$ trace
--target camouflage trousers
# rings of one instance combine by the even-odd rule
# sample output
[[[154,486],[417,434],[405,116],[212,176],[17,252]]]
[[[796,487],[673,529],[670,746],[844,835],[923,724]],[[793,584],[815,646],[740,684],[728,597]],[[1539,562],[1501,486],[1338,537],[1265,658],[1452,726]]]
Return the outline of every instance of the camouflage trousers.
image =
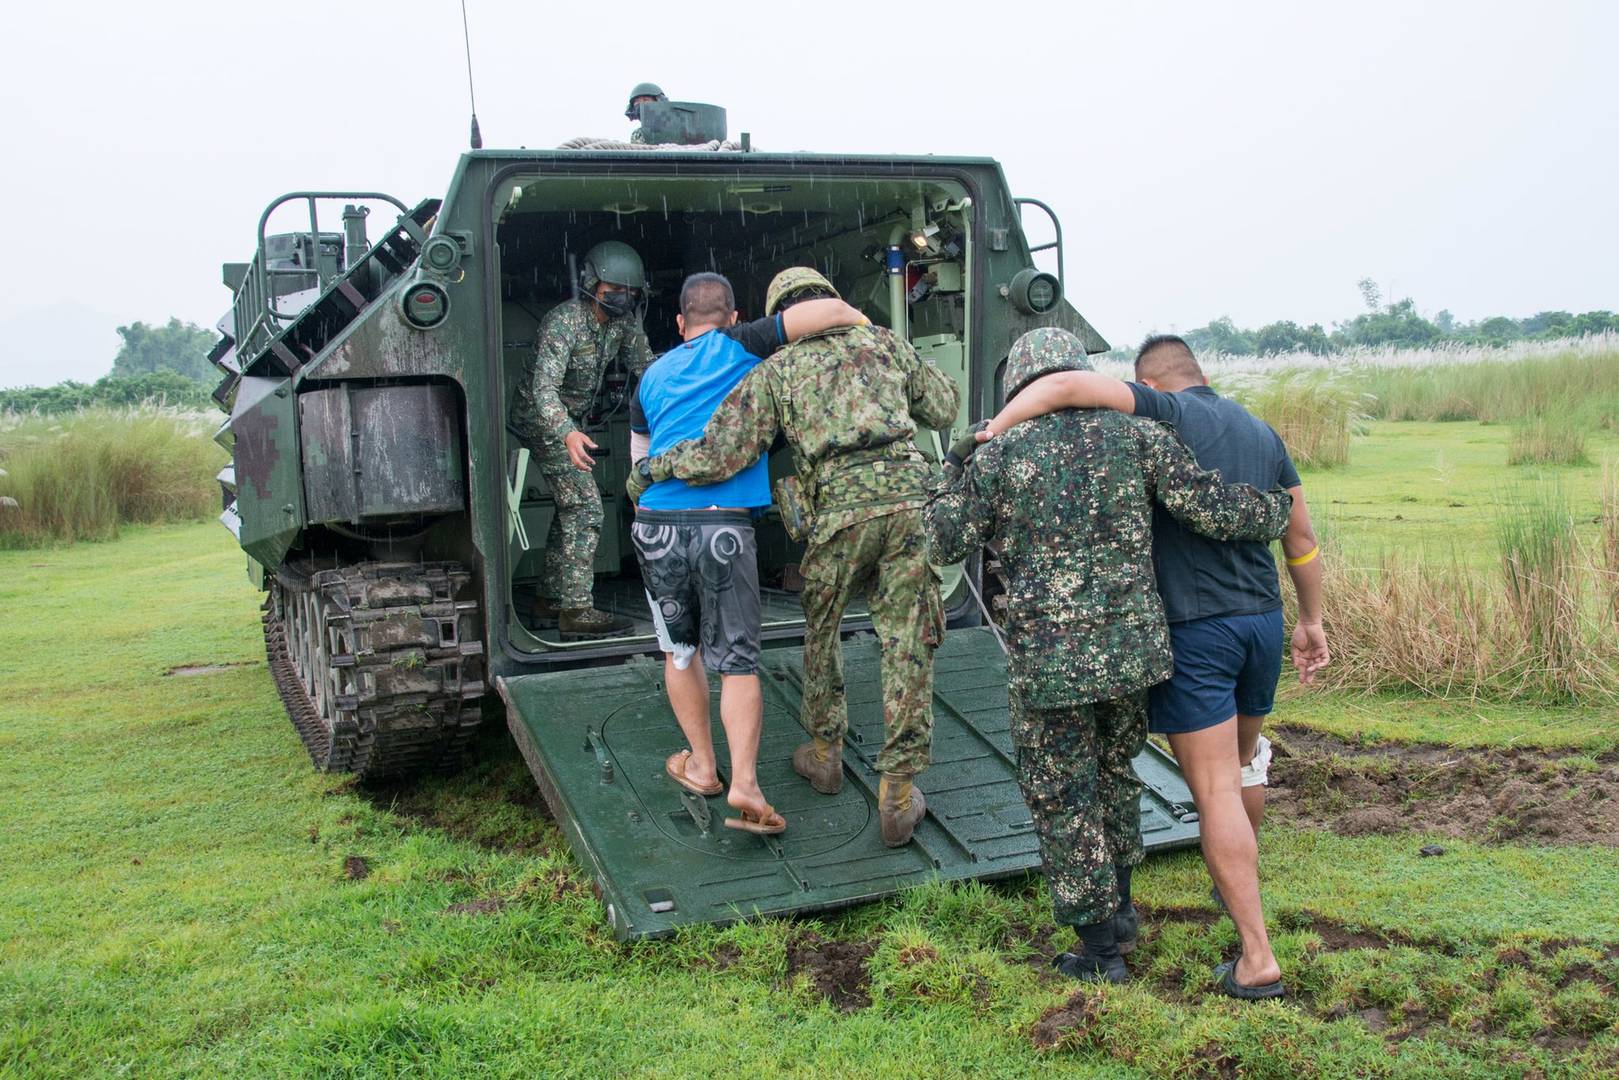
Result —
[[[544,476],[556,507],[541,556],[537,595],[553,601],[561,608],[587,608],[593,605],[593,567],[604,518],[601,496],[591,473],[576,468],[564,453],[537,451],[535,455],[537,468]]]
[[[1115,912],[1118,903],[1115,864],[1135,865],[1144,855],[1140,826],[1140,797],[1143,786],[1132,767],[1132,759],[1143,750],[1147,732],[1146,692],[1059,709],[1026,707],[1015,687],[1010,696],[1010,728],[1017,759],[1019,784],[1033,819],[1057,923],[1078,926],[1101,921]]]
[[[879,771],[910,775],[921,772],[930,762],[932,722],[932,659],[943,632],[942,605],[933,571],[929,564],[921,511],[910,509],[848,525],[823,543],[809,545],[801,564],[806,632],[804,648],[805,679],[801,723],[815,737],[830,742],[841,741],[847,729],[847,708],[839,627],[848,602],[863,592],[869,594],[869,610],[880,647],[885,742],[875,761]]]

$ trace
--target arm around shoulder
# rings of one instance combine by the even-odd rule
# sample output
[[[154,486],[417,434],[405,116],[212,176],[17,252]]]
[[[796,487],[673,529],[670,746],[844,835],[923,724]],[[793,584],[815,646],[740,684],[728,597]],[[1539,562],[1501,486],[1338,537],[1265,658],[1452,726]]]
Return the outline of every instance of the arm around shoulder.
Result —
[[[1094,371],[1060,371],[1032,380],[990,421],[986,430],[991,437],[1029,419],[1070,408],[1107,408],[1127,414],[1135,412],[1135,399],[1128,383]]]
[[[1140,423],[1138,429],[1144,441],[1145,466],[1159,502],[1183,524],[1194,531],[1218,540],[1269,542],[1282,535],[1292,514],[1292,496],[1285,490],[1262,492],[1248,484],[1225,485],[1218,471],[1201,470],[1189,450],[1171,428],[1157,423]]]
[[[834,298],[822,298],[794,304],[781,313],[785,339],[790,343],[803,337],[840,327],[858,325],[868,321],[860,311],[842,300]]]

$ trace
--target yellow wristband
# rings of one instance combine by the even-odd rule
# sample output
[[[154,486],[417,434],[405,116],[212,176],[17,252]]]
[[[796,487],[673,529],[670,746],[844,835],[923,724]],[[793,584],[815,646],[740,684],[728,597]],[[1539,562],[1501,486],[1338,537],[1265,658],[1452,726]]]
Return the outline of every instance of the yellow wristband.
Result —
[[[1319,545],[1315,545],[1308,553],[1298,557],[1286,557],[1286,563],[1290,566],[1301,566],[1307,564],[1317,558],[1319,554]]]

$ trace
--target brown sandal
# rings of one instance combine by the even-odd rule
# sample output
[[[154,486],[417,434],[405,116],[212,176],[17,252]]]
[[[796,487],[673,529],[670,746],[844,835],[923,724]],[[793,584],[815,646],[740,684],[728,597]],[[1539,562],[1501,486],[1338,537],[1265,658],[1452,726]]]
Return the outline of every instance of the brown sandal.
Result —
[[[784,832],[788,826],[785,819],[767,804],[761,814],[745,809],[739,810],[740,817],[728,817],[723,821],[726,827],[759,835],[772,835]]]
[[[701,786],[690,780],[686,775],[686,766],[691,756],[691,750],[682,750],[670,756],[666,761],[665,770],[667,775],[685,790],[699,796],[712,796],[724,792],[724,785],[717,779],[707,787]]]

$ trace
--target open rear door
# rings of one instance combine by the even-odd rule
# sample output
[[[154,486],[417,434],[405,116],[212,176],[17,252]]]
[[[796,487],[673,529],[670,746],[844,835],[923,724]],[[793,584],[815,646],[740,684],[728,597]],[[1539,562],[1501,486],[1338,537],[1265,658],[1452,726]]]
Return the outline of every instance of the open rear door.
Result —
[[[663,692],[661,663],[644,657],[613,666],[499,679],[510,728],[575,854],[597,883],[616,937],[622,940],[663,935],[682,925],[831,909],[884,896],[927,880],[996,879],[1039,868],[1038,842],[1017,786],[1008,726],[1005,659],[989,630],[952,630],[935,656],[933,766],[918,779],[929,809],[911,844],[892,850],[881,843],[876,813],[878,776],[872,762],[884,739],[876,643],[866,634],[844,643],[850,726],[844,754],[845,782],[839,796],[818,795],[791,768],[791,750],[806,737],[798,722],[803,675],[799,648],[766,649],[762,659],[764,727],[758,765],[761,787],[790,824],[785,834],[762,838],[722,827],[728,808],[722,796],[703,799],[684,793],[664,773],[665,757],[685,745]],[[1199,835],[1189,793],[1171,761],[1150,746],[1135,764],[1147,786],[1141,802],[1148,851],[1192,845]],[[716,694],[711,712],[722,777],[728,760]]]

